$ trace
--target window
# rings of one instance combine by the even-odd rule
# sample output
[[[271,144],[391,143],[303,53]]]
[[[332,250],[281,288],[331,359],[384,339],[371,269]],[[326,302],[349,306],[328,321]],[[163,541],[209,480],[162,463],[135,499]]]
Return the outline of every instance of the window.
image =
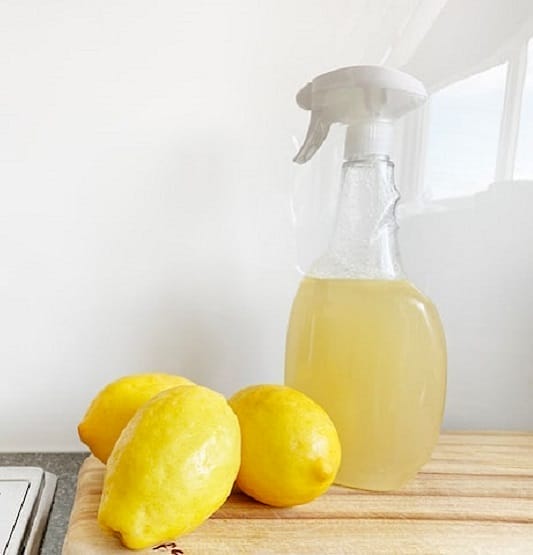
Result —
[[[401,177],[399,181],[406,184],[401,196],[416,211],[427,202],[473,195],[488,189],[492,183],[514,180],[533,180],[533,38],[530,32],[517,39],[506,55],[499,58],[500,64],[444,87],[432,94],[425,108],[407,117],[399,136],[402,144],[399,157]]]
[[[504,103],[507,64],[503,64],[454,83],[431,96],[429,108],[427,150],[424,180],[424,195],[431,200],[470,195],[487,188],[494,180],[498,150],[500,127]]]
[[[526,74],[522,97],[522,106],[520,118],[520,124],[514,172],[514,179],[524,179],[533,180],[533,39],[530,39],[527,51],[527,65]]]

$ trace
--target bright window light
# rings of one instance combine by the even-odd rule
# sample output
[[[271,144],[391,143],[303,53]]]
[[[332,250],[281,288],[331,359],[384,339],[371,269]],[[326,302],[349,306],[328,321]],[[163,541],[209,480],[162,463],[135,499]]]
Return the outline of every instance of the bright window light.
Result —
[[[505,89],[507,64],[503,64],[454,83],[431,96],[429,110],[429,118],[428,141],[424,185],[425,195],[430,199],[441,199],[454,197],[467,196],[486,189],[494,180],[499,136]]]

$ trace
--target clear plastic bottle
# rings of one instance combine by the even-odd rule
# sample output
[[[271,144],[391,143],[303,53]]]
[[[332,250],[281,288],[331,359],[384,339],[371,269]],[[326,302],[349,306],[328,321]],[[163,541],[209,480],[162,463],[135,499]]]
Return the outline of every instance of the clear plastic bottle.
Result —
[[[391,111],[398,117],[421,102],[421,83],[401,73],[383,68],[364,66],[339,70],[328,74],[316,88],[320,111],[313,104],[312,91],[306,93],[305,104],[312,110],[311,127],[316,123],[315,108],[327,125],[339,121],[348,125],[337,220],[328,250],[315,263],[301,283],[292,308],[287,337],[285,383],[306,393],[326,409],[337,427],[343,450],[341,466],[336,482],[342,485],[369,490],[395,490],[407,482],[429,458],[439,435],[446,389],[446,350],[443,329],[435,306],[405,278],[397,249],[395,209],[399,196],[394,182],[393,165],[388,156],[391,140]],[[327,132],[320,139],[311,128],[296,161],[306,161],[319,147]]]

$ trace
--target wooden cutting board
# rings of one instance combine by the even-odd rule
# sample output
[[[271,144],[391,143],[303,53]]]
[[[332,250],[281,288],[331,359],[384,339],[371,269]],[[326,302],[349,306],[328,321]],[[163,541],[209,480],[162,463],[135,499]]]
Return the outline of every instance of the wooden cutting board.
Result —
[[[93,457],[87,458],[80,471],[77,492],[62,555],[104,555],[134,553],[145,555],[248,554],[367,554],[372,553],[427,554],[508,553],[533,554],[533,433],[443,433],[431,460],[411,483],[399,491],[387,493],[371,493],[336,487],[320,498],[306,505],[284,509],[264,506],[239,493],[233,494],[225,505],[195,531],[164,546],[134,552],[122,547],[115,537],[99,528],[96,518],[105,467]]]

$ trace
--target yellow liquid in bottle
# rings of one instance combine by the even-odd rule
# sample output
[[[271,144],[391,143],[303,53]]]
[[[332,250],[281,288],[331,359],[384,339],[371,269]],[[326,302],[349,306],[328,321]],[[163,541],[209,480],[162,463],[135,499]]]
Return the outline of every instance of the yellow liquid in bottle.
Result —
[[[293,304],[287,339],[285,378],[287,384],[306,393],[326,410],[337,427],[342,447],[342,461],[336,482],[341,485],[370,490],[395,490],[411,479],[430,456],[439,434],[444,404],[446,381],[446,353],[445,340],[439,316],[431,301],[406,280],[372,280],[304,278]]]

